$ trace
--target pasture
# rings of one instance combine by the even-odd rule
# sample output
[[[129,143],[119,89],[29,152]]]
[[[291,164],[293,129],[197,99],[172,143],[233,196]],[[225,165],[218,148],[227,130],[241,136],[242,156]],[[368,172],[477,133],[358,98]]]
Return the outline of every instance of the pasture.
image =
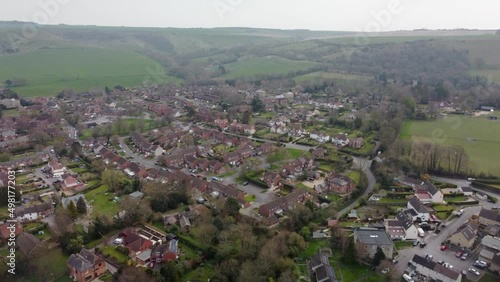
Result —
[[[494,175],[500,175],[500,165],[497,160],[500,159],[500,152],[498,148],[500,144],[500,120],[488,120],[486,116],[476,117],[468,117],[451,115],[445,118],[431,121],[407,121],[404,125],[401,131],[401,138],[405,139],[434,141],[434,142],[445,145],[459,145],[463,147],[469,155],[470,161],[470,166],[475,173],[490,173]]]
[[[23,97],[54,96],[63,90],[71,88],[76,91],[85,91],[95,87],[100,87],[120,85],[127,87],[137,86],[149,81],[156,83],[164,82],[179,83],[179,79],[168,75],[163,67],[155,61],[143,55],[131,51],[96,48],[65,48],[53,49],[47,48],[27,53],[4,56],[0,56],[0,81],[4,82],[9,79],[26,79],[26,85],[12,88]]]
[[[350,74],[346,74],[335,72],[325,72],[319,71],[321,72],[315,72],[295,77],[294,80],[299,83],[305,81],[311,80],[332,79],[337,80],[335,79],[342,80],[362,80],[364,81],[372,79],[373,77],[366,75]]]
[[[272,56],[270,57],[264,57],[235,62],[225,65],[227,73],[219,78],[226,79],[231,79],[241,77],[251,77],[259,75],[273,75],[286,74],[293,71],[306,70],[317,65],[316,63],[307,61],[296,61]]]

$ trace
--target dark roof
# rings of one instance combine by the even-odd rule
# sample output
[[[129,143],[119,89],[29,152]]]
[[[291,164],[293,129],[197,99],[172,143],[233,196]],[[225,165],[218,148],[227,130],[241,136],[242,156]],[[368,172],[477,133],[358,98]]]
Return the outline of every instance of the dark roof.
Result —
[[[463,234],[466,239],[466,240],[471,241],[469,240],[475,239],[477,230],[478,229],[478,225],[474,223],[469,223],[469,224],[457,230],[454,234],[461,233]]]
[[[469,186],[465,186],[467,187],[461,187],[462,192],[473,192],[472,188]]]
[[[374,228],[355,228],[354,231],[355,234],[357,239],[362,242],[368,245],[392,245],[393,243],[389,236],[388,235],[385,230],[382,230]]]
[[[428,181],[424,183],[424,185],[429,193],[429,194],[434,195],[438,193],[439,191],[433,184]]]
[[[401,226],[402,226],[406,229],[404,230],[408,230],[413,224],[412,220],[402,212],[401,211],[397,213],[396,216],[397,220],[402,222]]]
[[[33,235],[32,234],[23,232],[16,240],[16,244],[21,250],[25,255],[29,256],[34,249],[40,244],[40,240]]]
[[[498,222],[500,222],[500,214],[495,211],[482,208],[479,214],[479,216],[484,218]]]
[[[418,255],[414,255],[412,261],[417,264],[441,274],[452,279],[457,280],[460,275],[459,273],[454,271],[455,270],[450,269],[438,264],[435,262],[431,260],[427,260],[427,259]]]
[[[413,208],[417,213],[429,213],[429,208],[424,205],[423,204],[417,197],[412,197],[409,201],[409,202]]]
[[[83,272],[84,272],[93,267],[93,264],[91,263],[82,256],[78,254],[72,254],[69,258],[67,262],[72,268],[78,271]]]
[[[91,251],[84,248],[82,248],[82,249],[80,252],[80,256],[84,257],[84,258],[92,264],[95,265],[95,264],[103,261],[104,260],[100,257],[96,255],[92,252]]]

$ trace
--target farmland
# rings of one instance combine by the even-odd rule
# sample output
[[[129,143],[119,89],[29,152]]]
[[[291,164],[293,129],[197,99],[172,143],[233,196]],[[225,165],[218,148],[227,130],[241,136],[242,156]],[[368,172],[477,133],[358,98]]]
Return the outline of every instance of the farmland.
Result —
[[[227,73],[220,78],[229,79],[240,77],[250,77],[258,75],[281,74],[286,74],[293,71],[306,70],[316,65],[316,63],[305,61],[297,61],[271,56],[272,57],[258,58],[232,63],[225,65]]]
[[[307,74],[300,76],[298,76],[294,78],[296,82],[301,82],[307,80],[329,79],[348,80],[368,80],[372,77],[365,75],[345,74],[341,73],[331,72],[314,72],[312,73]]]
[[[433,141],[445,145],[459,145],[463,147],[469,155],[470,161],[470,167],[477,173],[484,172],[496,175],[500,174],[500,167],[496,161],[500,156],[500,151],[497,150],[500,142],[500,122],[489,120],[485,117],[477,117],[449,116],[449,117],[432,121],[409,121],[405,123],[401,132],[401,138],[415,140],[424,140]]]
[[[180,83],[179,79],[167,75],[165,69],[155,61],[138,53],[122,50],[115,50],[99,48],[57,48],[53,49],[41,49],[27,53],[4,56],[0,56],[0,82],[9,79],[22,79],[26,80],[26,85],[12,88],[23,97],[48,96],[53,96],[65,89],[71,88],[76,91],[85,91],[95,87],[100,87],[120,85],[127,87],[141,85],[146,81]]]

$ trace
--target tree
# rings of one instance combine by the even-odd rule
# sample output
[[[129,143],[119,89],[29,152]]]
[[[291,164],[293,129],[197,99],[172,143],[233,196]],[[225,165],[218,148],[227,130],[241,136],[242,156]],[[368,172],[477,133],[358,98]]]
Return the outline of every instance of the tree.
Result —
[[[299,233],[306,241],[310,240],[311,236],[311,232],[309,228],[310,227],[305,226],[303,227],[302,228]]]
[[[77,202],[76,207],[79,215],[80,214],[85,215],[87,212],[87,207],[85,201],[83,197],[80,197]]]
[[[379,265],[381,261],[385,259],[386,257],[383,251],[380,247],[377,247],[377,250],[374,256],[372,261],[372,265],[377,266]]]
[[[186,115],[189,117],[194,117],[194,116],[196,113],[195,109],[193,107],[189,106],[185,106],[184,109],[186,111]]]
[[[162,267],[160,271],[160,272],[162,276],[165,280],[166,281],[176,282],[180,281],[180,274],[176,264],[174,261],[168,261],[165,266]]]
[[[262,100],[257,96],[255,96],[252,101],[251,103],[253,112],[260,112],[265,110],[265,106]]]
[[[226,211],[228,215],[235,217],[239,212],[241,206],[237,200],[233,198],[228,198],[225,204],[225,211]]]
[[[117,170],[111,169],[107,169],[102,172],[101,177],[103,184],[107,185],[108,189],[112,191],[116,191],[122,188],[123,180],[125,179],[125,175],[121,172]]]
[[[13,155],[7,152],[5,153],[1,153],[0,156],[0,162],[6,162],[11,160],[12,156]]]
[[[243,114],[242,119],[242,123],[245,124],[250,124],[251,119],[251,115],[250,111],[245,111]]]
[[[352,264],[356,262],[356,249],[354,241],[352,238],[348,238],[346,242],[347,242],[347,245],[341,257],[341,261],[347,264]]]
[[[74,219],[76,219],[78,216],[78,211],[76,206],[74,202],[72,201],[71,200],[67,208],[67,209],[71,218]]]

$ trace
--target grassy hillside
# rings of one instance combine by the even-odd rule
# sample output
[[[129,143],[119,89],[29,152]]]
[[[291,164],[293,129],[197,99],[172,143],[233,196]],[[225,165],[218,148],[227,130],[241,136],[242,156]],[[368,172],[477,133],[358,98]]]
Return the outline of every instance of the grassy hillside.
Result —
[[[469,155],[471,162],[470,166],[477,173],[484,172],[488,172],[494,175],[500,175],[500,165],[497,160],[500,159],[500,152],[498,148],[500,144],[500,121],[489,120],[484,116],[475,118],[459,116],[449,116],[448,118],[431,121],[410,121],[406,122],[401,132],[401,138],[405,139],[420,140],[427,140],[446,145],[462,145]]]
[[[349,80],[369,80],[373,78],[373,77],[366,75],[348,74],[333,72],[323,72],[319,71],[321,72],[315,72],[299,76],[298,76],[294,78],[296,82],[300,82],[308,80],[328,79]]]
[[[293,71],[306,70],[317,65],[317,63],[305,61],[297,61],[276,57],[263,57],[227,64],[225,66],[227,73],[220,78],[225,79],[230,79],[240,77],[250,77],[258,75],[279,74],[286,74]]]
[[[29,97],[34,96],[55,95],[64,89],[71,88],[77,91],[84,91],[94,87],[99,87],[121,85],[130,87],[142,84],[147,81],[179,83],[180,80],[166,74],[165,69],[155,61],[138,53],[122,50],[115,50],[99,48],[65,48],[61,49],[40,49],[36,51],[22,54],[0,56],[0,82],[9,79],[25,79],[28,84],[13,89],[21,95]]]

